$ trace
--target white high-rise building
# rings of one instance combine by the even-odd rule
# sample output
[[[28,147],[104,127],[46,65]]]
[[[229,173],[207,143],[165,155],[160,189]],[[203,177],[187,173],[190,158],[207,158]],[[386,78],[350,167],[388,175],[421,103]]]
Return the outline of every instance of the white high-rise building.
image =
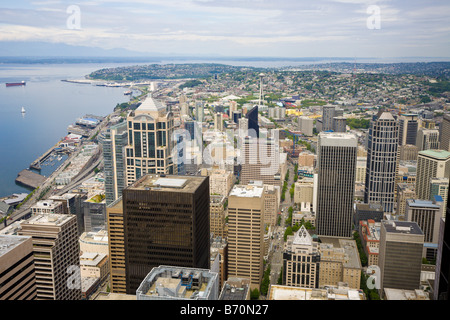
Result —
[[[313,130],[314,120],[311,118],[305,116],[301,116],[298,120],[299,124],[299,128],[302,133],[306,136],[312,136],[313,134]]]
[[[369,129],[367,155],[367,164],[365,185],[364,202],[367,203],[380,202],[383,206],[385,212],[393,212],[394,208],[394,204],[396,181],[396,176],[398,163],[399,125],[397,121],[390,112],[386,112],[380,111],[376,117],[371,122]]]
[[[450,178],[450,152],[443,150],[425,150],[420,152],[419,153],[417,163],[416,186],[416,192],[418,199],[426,200],[430,200],[430,183],[432,178]]]
[[[340,133],[323,133],[319,134],[317,168],[318,172],[316,225],[318,235],[341,237],[352,237],[352,232],[353,202],[354,199],[357,152],[358,145],[356,136],[352,134]]]
[[[419,128],[417,136],[416,145],[419,151],[433,149],[439,149],[439,130],[437,129],[433,129]]]

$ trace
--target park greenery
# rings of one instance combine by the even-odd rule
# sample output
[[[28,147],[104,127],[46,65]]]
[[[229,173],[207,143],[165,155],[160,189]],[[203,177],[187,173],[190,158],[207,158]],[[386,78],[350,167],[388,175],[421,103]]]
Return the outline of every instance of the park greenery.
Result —
[[[189,80],[183,84],[179,86],[179,90],[180,88],[181,90],[185,88],[192,88],[201,84],[202,84],[202,81],[198,80]]]
[[[311,223],[310,221],[305,221],[303,217],[300,222],[300,223],[297,222],[296,224],[292,226],[292,222],[293,208],[289,206],[288,212],[289,214],[285,221],[286,229],[284,235],[284,241],[286,241],[288,236],[292,235],[296,232],[303,226],[308,230],[314,230],[315,228]]]
[[[366,297],[366,299],[371,300],[381,300],[377,290],[376,288],[372,289],[369,289],[367,286],[367,281],[369,277],[369,276],[364,273],[364,271],[361,271],[360,287],[363,291]]]
[[[362,118],[361,119],[355,118],[348,118],[347,120],[347,124],[350,128],[351,129],[368,129],[370,124],[370,119],[366,119]]]

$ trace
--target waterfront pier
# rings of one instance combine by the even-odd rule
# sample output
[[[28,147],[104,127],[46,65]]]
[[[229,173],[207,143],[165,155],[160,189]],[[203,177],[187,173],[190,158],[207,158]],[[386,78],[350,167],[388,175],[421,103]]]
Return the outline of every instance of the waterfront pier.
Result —
[[[54,150],[55,146],[52,146],[52,147],[30,164],[30,169],[41,170],[41,163],[47,159],[52,153]]]
[[[41,185],[42,184],[47,180],[47,178],[39,174],[27,169],[25,169],[20,172],[19,173],[15,181],[27,187],[33,188],[34,189]]]

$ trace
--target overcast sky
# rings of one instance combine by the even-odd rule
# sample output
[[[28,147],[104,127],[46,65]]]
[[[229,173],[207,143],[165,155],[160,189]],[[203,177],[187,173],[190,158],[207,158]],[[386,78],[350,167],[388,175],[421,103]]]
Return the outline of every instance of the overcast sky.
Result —
[[[450,57],[450,0],[429,1],[421,0],[402,1],[390,0],[177,0],[131,0],[127,1],[111,0],[75,1],[44,0],[26,1],[1,1],[0,8],[0,41],[38,41],[87,46],[106,49],[121,48],[139,52],[196,55],[251,56],[304,57]]]

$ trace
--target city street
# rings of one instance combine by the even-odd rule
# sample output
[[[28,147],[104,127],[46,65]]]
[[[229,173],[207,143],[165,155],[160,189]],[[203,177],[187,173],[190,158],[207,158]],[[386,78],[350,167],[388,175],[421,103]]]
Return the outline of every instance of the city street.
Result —
[[[289,207],[294,205],[293,201],[289,193],[289,189],[294,182],[294,165],[288,160],[289,179],[288,180],[287,189],[285,195],[285,200],[280,203],[281,220],[280,225],[275,226],[273,233],[272,246],[273,251],[269,255],[269,260],[268,262],[271,266],[271,271],[270,284],[277,284],[280,272],[282,269],[283,263],[282,254],[284,247],[284,239],[285,225],[285,221],[289,214],[288,211]]]

